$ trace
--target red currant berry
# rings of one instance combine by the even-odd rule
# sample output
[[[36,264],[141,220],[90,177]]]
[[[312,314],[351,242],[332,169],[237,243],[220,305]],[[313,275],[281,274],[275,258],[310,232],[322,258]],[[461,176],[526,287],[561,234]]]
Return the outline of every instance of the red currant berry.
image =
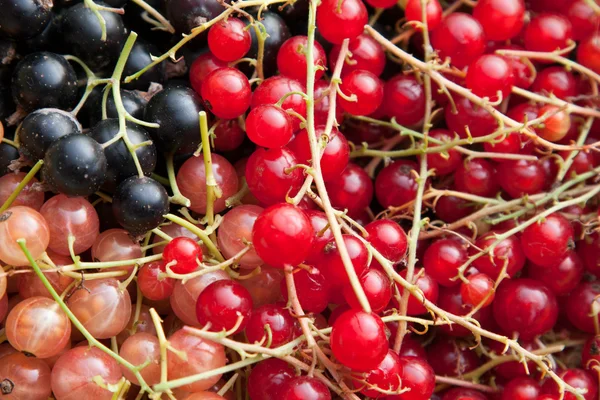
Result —
[[[517,273],[523,269],[526,261],[519,238],[512,236],[502,240],[493,247],[493,252],[490,248],[497,240],[497,236],[502,232],[498,231],[490,231],[477,239],[474,247],[470,247],[469,254],[472,256],[478,253],[480,249],[489,251],[489,253],[473,260],[473,266],[479,271],[488,275],[493,279],[498,279],[503,270],[510,277],[514,277]]]
[[[252,298],[248,290],[243,286],[237,282],[232,280],[219,280],[208,285],[199,295],[196,305],[196,313],[199,323],[204,326],[210,322],[209,330],[214,331],[230,330],[234,328],[241,317],[242,321],[234,333],[238,333],[244,329],[248,323],[253,306]]]
[[[560,379],[566,384],[576,389],[586,390],[583,396],[584,400],[593,400],[597,399],[598,389],[597,377],[592,372],[581,369],[570,369],[560,372],[559,375]],[[551,394],[560,396],[560,389],[556,383],[551,379],[549,379],[542,385],[542,391],[547,394]],[[563,400],[576,400],[577,398],[573,393],[564,393]]]
[[[436,29],[432,32],[431,39],[431,44],[438,52],[442,59],[450,58],[453,65],[461,69],[473,62],[476,58],[484,53],[485,49],[485,36],[484,31],[480,23],[469,14],[456,12],[447,16]]]
[[[512,39],[518,35],[523,27],[525,16],[525,5],[523,0],[484,0],[477,3],[473,11],[473,15],[481,24],[488,40],[499,41],[504,41]]]
[[[277,65],[279,70],[282,75],[287,76],[300,82],[306,82],[307,78],[307,69],[306,52],[308,44],[308,36],[294,36],[283,43],[277,54]],[[315,70],[315,80],[319,80],[323,76],[327,61],[326,54],[323,48],[316,40],[313,44],[313,58]]]
[[[323,38],[333,44],[341,44],[345,38],[353,39],[360,35],[363,31],[365,26],[368,22],[368,12],[361,0],[322,0],[318,7],[316,23],[318,30]]]
[[[384,359],[388,351],[388,342],[385,333],[385,327],[380,317],[372,313],[367,313],[363,311],[351,309],[339,316],[333,325],[330,337],[330,343],[332,352],[335,357],[340,363],[349,368],[356,371],[365,372],[375,369]]]
[[[461,316],[469,314],[474,307],[468,304],[464,303],[460,292],[461,286],[457,285],[452,287],[440,287],[437,303],[438,306],[448,312]],[[454,337],[470,337],[473,333],[464,327],[455,324],[451,325],[444,325],[439,328],[447,335]],[[473,316],[481,325],[485,326],[492,321],[492,316],[491,307],[487,307],[479,310]],[[495,304],[496,300],[492,303]]]
[[[466,86],[475,94],[481,97],[487,97],[492,101],[498,101],[499,97],[497,93],[501,93],[502,99],[506,99],[510,93],[514,82],[514,77],[511,65],[505,57],[489,54],[491,55],[483,55],[477,58],[468,68],[466,78]]]
[[[488,400],[488,398],[482,393],[475,390],[463,388],[458,388],[458,387],[450,390],[445,393],[441,400]]]
[[[366,70],[378,76],[383,72],[386,62],[386,58],[385,53],[381,45],[370,36],[365,34],[362,34],[350,41],[348,49],[352,56],[346,58],[341,74],[342,78],[349,73],[355,70]],[[334,45],[329,54],[329,62],[330,70],[334,70],[341,49],[341,45]],[[346,60],[351,60],[351,64]]]
[[[573,40],[581,41],[593,35],[596,31],[600,23],[600,18],[592,7],[584,0],[578,0],[571,3],[567,10],[566,14],[572,24],[573,32]]]
[[[575,288],[567,298],[566,307],[566,314],[569,321],[578,329],[588,333],[595,334],[595,319],[597,316],[600,305],[600,285],[596,282],[582,282]]]
[[[386,82],[384,86],[384,97],[383,102],[386,112],[390,117],[394,117],[397,123],[406,126],[413,126],[419,124],[423,119],[425,112],[425,94],[423,86],[419,83],[413,75],[408,75],[400,74],[393,77]]]
[[[234,68],[220,68],[207,75],[202,84],[201,95],[208,109],[216,116],[223,119],[234,119],[244,114],[250,105],[252,93],[248,79],[243,73]]]
[[[291,380],[295,377],[295,371],[293,367],[286,362],[276,358],[270,358],[256,364],[253,367],[248,378],[248,393],[251,400],[269,400],[282,398],[280,394],[282,386],[287,382]]]
[[[493,306],[495,320],[503,331],[510,336],[514,333],[518,334],[520,339],[529,340],[550,330],[556,323],[558,316],[558,307],[555,295],[541,282],[525,278],[504,280],[497,290]]]
[[[338,287],[350,284],[350,282],[336,242],[333,238],[324,248],[322,255],[316,263],[316,267],[320,269],[326,276],[333,287]],[[367,269],[368,255],[368,251],[365,245],[357,238],[351,235],[345,234],[343,237],[344,243],[357,276],[361,276]]]
[[[565,255],[573,246],[573,240],[574,232],[572,227],[568,220],[560,214],[554,213],[535,223],[527,227],[523,232],[521,238],[521,242],[522,248],[527,258],[534,263],[540,266],[551,266],[561,261]]]
[[[173,292],[175,284],[174,278],[160,277],[159,274],[164,273],[166,269],[164,262],[153,262],[144,265],[139,271],[137,278],[137,283],[140,290],[144,297],[154,301],[159,301],[169,298]]]
[[[506,385],[502,394],[501,400],[537,400],[539,396],[541,391],[539,385],[536,381],[529,377],[518,377],[513,379]]]
[[[442,196],[435,204],[435,212],[438,218],[447,223],[451,223],[468,216],[473,212],[473,208],[467,200],[453,196]]]
[[[530,51],[547,52],[551,52],[568,47],[569,43],[573,38],[572,27],[568,19],[562,15],[547,13],[543,13],[533,18],[525,28],[524,37],[525,48]]]
[[[468,346],[459,344],[455,339],[446,337],[439,337],[427,348],[428,360],[429,363],[437,375],[444,376],[461,376],[473,370],[479,366],[479,358],[476,353],[471,350]]]
[[[458,268],[468,260],[467,252],[460,242],[452,239],[442,239],[435,242],[426,250],[423,262],[424,267],[426,272],[442,286],[454,286],[460,283],[459,279],[455,279],[458,275]]]
[[[455,173],[455,185],[457,190],[479,196],[486,197],[494,197],[497,193],[499,188],[495,176],[495,171],[492,164],[482,159],[478,158],[467,161],[459,166]]]
[[[288,143],[292,137],[293,133],[292,128],[292,122],[288,114],[280,107],[273,105],[261,105],[251,110],[246,119],[246,132],[250,140],[257,145],[268,148],[281,147]]]
[[[255,90],[252,96],[251,109],[255,108],[261,105],[269,104],[273,105],[279,102],[282,97],[292,92],[305,92],[304,85],[295,80],[285,76],[274,76],[262,82]],[[300,115],[306,118],[306,103],[303,97],[297,93],[286,97],[281,106],[285,110],[291,109]],[[293,117],[293,131],[299,130],[300,125],[300,120]]]
[[[350,215],[357,214],[366,208],[372,201],[374,189],[371,179],[365,171],[359,166],[353,163],[349,163],[338,179],[327,182],[326,186],[332,205],[339,210],[347,209]]]
[[[431,398],[435,387],[435,374],[431,366],[423,359],[416,357],[409,357],[405,356],[400,358],[401,372],[400,377],[403,388],[409,388],[410,390],[399,396],[403,400],[427,400]]]
[[[482,303],[482,307],[486,307],[490,305],[494,298],[494,280],[484,273],[477,273],[467,277],[468,283],[462,281],[460,292],[464,303],[474,306],[478,306]]]
[[[375,74],[365,70],[355,70],[345,76],[341,82],[340,89],[344,95],[351,98],[354,96],[357,101],[352,101],[338,95],[338,101],[345,111],[353,115],[362,116],[372,114],[381,104],[383,100],[383,84]]]
[[[200,95],[202,84],[206,77],[212,72],[217,69],[227,67],[227,63],[218,59],[212,54],[209,51],[196,58],[190,67],[189,75],[191,87]]]
[[[315,378],[306,376],[300,376],[292,379],[282,385],[281,392],[281,399],[290,400],[331,400],[331,395],[329,390],[325,384]]]
[[[564,67],[555,67],[547,67],[538,73],[532,86],[532,90],[537,93],[541,93],[545,95],[552,94],[561,99],[567,99],[576,96],[578,92],[577,85],[577,81],[574,75],[570,72],[565,70]]]
[[[300,169],[296,168],[292,169],[298,162],[291,151],[284,148],[275,148],[266,150],[259,148],[250,156],[246,165],[245,175],[249,190],[263,205],[270,205],[284,201],[287,195],[293,196],[300,189],[303,179],[303,175]]]
[[[381,398],[382,393],[373,388],[377,388],[388,391],[397,391],[401,386],[400,376],[401,372],[400,357],[390,349],[381,363],[376,368],[364,374],[364,380],[354,380],[353,382],[355,389],[360,389],[360,393],[371,398]]]
[[[582,351],[582,366],[588,369],[590,369],[596,366],[600,365],[600,338],[599,334],[589,338],[584,345]]]
[[[377,199],[384,208],[400,206],[415,200],[418,186],[415,174],[418,169],[416,162],[405,160],[399,160],[390,164],[380,171],[376,178],[375,185],[375,191]]]
[[[438,27],[442,20],[442,8],[438,0],[427,0],[425,9],[426,15],[427,27],[429,31],[432,31]],[[407,21],[416,21],[421,22],[423,21],[422,12],[421,0],[408,0],[406,4],[405,15]]]
[[[245,331],[246,337],[249,343],[259,343],[264,339],[265,347],[267,342],[265,338],[269,337],[265,326],[269,326],[271,334],[271,342],[269,347],[275,348],[285,344],[293,338],[294,319],[286,308],[280,305],[274,304],[267,304],[253,310],[246,327]]]
[[[376,269],[370,269],[362,275],[359,279],[373,312],[378,313],[384,310],[390,301],[392,296],[391,282],[385,273]],[[349,305],[355,309],[361,309],[361,306],[352,286],[348,285],[344,287],[343,292],[344,297]]]
[[[414,284],[416,285],[423,294],[426,299],[435,304],[437,302],[439,294],[439,287],[437,281],[436,281],[424,271],[422,273],[422,268],[415,268],[414,276],[418,278]],[[407,306],[407,315],[412,316],[423,314],[427,312],[427,310],[419,300],[413,296],[410,295]],[[400,272],[401,276],[406,279],[407,275],[407,269]],[[397,285],[400,293],[402,295],[404,289]],[[393,297],[392,302],[398,307],[397,301]]]
[[[262,212],[255,222],[252,233],[252,242],[259,257],[267,264],[276,268],[283,268],[287,266],[295,266],[303,262],[310,251],[313,243],[314,235],[310,220],[302,210],[297,207],[287,203],[281,203],[269,207]]]
[[[236,120],[222,120],[217,126],[214,131],[214,145],[216,150],[223,152],[231,151],[240,147],[246,136]]]
[[[585,40],[581,42],[577,50],[577,61],[582,65],[590,69],[596,73],[600,73],[600,35],[596,34],[589,37]]]
[[[329,223],[326,215],[322,211],[312,210],[306,210],[305,213],[310,219],[314,234],[314,239],[313,246],[305,261],[312,264],[318,260],[324,248],[330,241],[333,237],[332,231],[328,228]]]
[[[369,236],[367,238],[370,244],[387,259],[393,262],[398,262],[405,256],[408,246],[408,239],[406,234],[399,224],[389,219],[381,219],[372,222],[365,226],[365,229]]]
[[[321,272],[318,268],[311,268],[310,271],[303,269],[294,272],[293,277],[298,298],[303,310],[312,313],[320,313],[325,310],[329,302],[330,292],[330,284],[325,274]],[[285,280],[282,280],[280,284],[281,292],[285,301],[288,302],[288,292]]]
[[[472,137],[479,137],[491,134],[498,128],[498,124],[495,118],[483,108],[476,105],[463,97],[455,98],[456,111],[455,113],[451,105],[447,105],[445,109],[445,119],[449,130],[456,133],[462,138],[467,138],[468,136],[465,126],[469,128],[469,132]]]
[[[333,181],[338,179],[348,164],[349,158],[350,148],[345,136],[334,127],[328,137],[328,141],[324,150],[319,147],[322,152],[320,163],[322,175],[325,182]],[[295,135],[288,145],[288,149],[292,151],[300,163],[307,163],[312,162],[312,158],[308,136],[308,131],[305,128]],[[315,135],[318,140],[325,134],[325,126],[317,126],[315,129]]]
[[[173,272],[180,274],[185,274],[195,271],[198,267],[198,262],[202,260],[202,248],[193,240],[186,237],[176,237],[166,245],[163,251],[163,261],[167,264]]]
[[[546,182],[546,176],[543,167],[540,162],[527,160],[508,160],[499,164],[496,176],[501,188],[511,197],[516,199],[528,194],[535,194],[540,192],[544,189]]]
[[[508,61],[512,68],[514,81],[514,86],[525,89],[529,88],[535,80],[535,67],[530,63],[519,57],[505,55],[505,59]],[[524,50],[523,47],[513,44],[508,45],[500,44],[491,48],[492,51],[499,50]]]
[[[436,153],[427,153],[428,168],[434,168],[437,176],[447,175],[455,171],[460,165],[462,161],[462,157],[458,150],[454,149],[447,149],[442,152]],[[428,147],[435,148],[435,147],[448,146],[443,143],[450,143],[454,138],[450,132],[444,129],[435,129],[430,131],[429,137],[444,142],[441,144],[435,144],[430,141],[428,143]]]
[[[578,254],[570,250],[560,263],[548,267],[538,266],[530,263],[528,269],[528,276],[545,284],[558,296],[565,295],[571,292],[579,283],[583,277],[585,268]]]
[[[245,56],[250,49],[252,40],[249,32],[246,28],[244,22],[237,18],[230,17],[225,20],[219,21],[210,28],[208,35],[208,46],[213,55],[222,61],[229,62],[237,60]]]

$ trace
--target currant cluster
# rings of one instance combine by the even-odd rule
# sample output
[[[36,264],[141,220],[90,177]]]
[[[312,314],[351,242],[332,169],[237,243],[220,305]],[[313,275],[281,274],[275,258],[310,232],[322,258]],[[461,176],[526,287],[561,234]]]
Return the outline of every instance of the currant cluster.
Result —
[[[329,400],[333,399],[442,400],[596,400],[600,394],[600,211],[600,106],[600,2],[589,0],[292,0],[138,0],[74,1],[0,0],[0,399]]]

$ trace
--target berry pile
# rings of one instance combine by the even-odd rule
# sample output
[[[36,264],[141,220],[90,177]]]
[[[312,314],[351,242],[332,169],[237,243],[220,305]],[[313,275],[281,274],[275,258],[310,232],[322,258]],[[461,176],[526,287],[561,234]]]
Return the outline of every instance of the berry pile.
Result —
[[[0,0],[0,399],[55,400],[167,399],[196,400],[361,400],[593,400],[599,397],[600,347],[600,2],[589,0],[247,0],[136,0],[76,1]]]

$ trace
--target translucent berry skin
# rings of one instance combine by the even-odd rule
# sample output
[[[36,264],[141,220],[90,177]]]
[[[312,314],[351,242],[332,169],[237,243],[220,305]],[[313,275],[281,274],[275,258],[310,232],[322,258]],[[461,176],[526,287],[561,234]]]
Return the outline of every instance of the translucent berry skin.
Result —
[[[196,58],[190,67],[189,75],[190,83],[195,92],[199,94],[201,93],[202,84],[206,77],[212,72],[217,69],[227,67],[227,63],[217,58],[210,52],[202,54]]]
[[[482,305],[482,307],[486,307],[490,305],[494,299],[494,280],[487,275],[482,273],[476,273],[478,274],[471,275],[467,278],[469,283],[461,282],[461,295],[464,303],[474,306]]]
[[[44,203],[44,192],[35,189],[35,184],[40,182],[34,177],[25,185],[23,189],[12,203],[11,207],[18,206],[24,206],[29,207],[37,211],[39,211]],[[21,182],[26,175],[25,171],[16,173],[9,173],[0,177],[0,202],[2,205],[6,201]]]
[[[497,243],[493,250],[493,255],[489,253],[473,260],[473,266],[493,279],[498,279],[502,270],[506,265],[506,272],[510,277],[514,277],[525,265],[526,259],[522,249],[522,245],[516,236],[511,236]],[[497,236],[502,232],[493,230],[479,237],[475,243],[475,247],[469,247],[469,255],[472,256],[480,251],[475,249],[488,250],[497,240]]]
[[[384,310],[390,301],[392,296],[392,291],[391,282],[385,273],[376,269],[370,269],[363,274],[359,279],[373,312],[378,313]],[[349,305],[355,309],[362,309],[362,308],[352,286],[348,285],[344,287],[343,292],[344,297]]]
[[[467,252],[460,242],[452,239],[442,239],[435,242],[426,250],[423,262],[424,267],[426,272],[442,286],[454,286],[459,284],[461,280],[455,279],[458,275],[458,268],[467,261]]]
[[[390,349],[380,364],[375,368],[365,374],[364,381],[353,380],[354,388],[359,389],[361,394],[375,399],[384,397],[385,395],[374,389],[365,387],[365,382],[372,387],[377,387],[384,390],[394,391],[400,388],[401,386],[400,376],[402,372],[402,368],[400,362],[400,358],[395,352]],[[405,344],[403,341],[403,349]]]
[[[418,82],[414,76],[408,75],[400,74],[393,77],[386,82],[384,86],[384,97],[383,102],[385,112],[391,117],[395,117],[397,122],[402,125],[409,126],[416,125],[422,121],[425,113],[425,92],[423,86]]]
[[[225,152],[234,150],[240,147],[246,137],[245,133],[241,128],[237,120],[222,120],[220,124],[215,128],[214,135],[214,146],[217,151]]]
[[[293,136],[291,117],[280,107],[273,105],[262,105],[252,109],[246,119],[246,132],[250,140],[257,145],[262,147],[269,148],[281,147],[287,144]]]
[[[262,339],[267,337],[267,333],[264,326],[268,325],[271,330],[272,339],[269,347],[274,348],[278,347],[287,343],[293,338],[294,330],[294,320],[289,311],[279,304],[267,304],[252,311],[245,330],[246,337],[249,343],[261,342]]]
[[[479,56],[468,68],[465,82],[467,87],[474,93],[481,97],[487,97],[492,101],[498,101],[498,92],[502,93],[502,99],[506,99],[510,92],[514,82],[514,78],[511,64],[504,57],[491,54]]]
[[[408,246],[408,239],[406,234],[397,222],[389,219],[380,219],[370,223],[365,226],[365,229],[369,235],[367,239],[371,245],[387,259],[393,262],[398,262],[405,256]]]
[[[469,372],[478,367],[480,363],[479,358],[476,353],[471,351],[468,346],[449,337],[438,337],[432,344],[427,347],[427,358],[428,362],[438,376],[461,376]]]
[[[350,147],[346,138],[338,129],[334,127],[329,135],[329,139],[325,148],[322,152],[320,163],[322,176],[325,182],[336,181],[340,176],[348,164],[349,160]],[[292,151],[300,163],[305,163],[312,162],[312,158],[307,130],[303,129],[295,135],[295,136],[288,144],[288,149]],[[316,126],[315,131],[316,138],[320,138],[325,132],[325,126]]]
[[[435,168],[435,172],[437,176],[447,175],[455,171],[459,166],[462,161],[462,155],[455,149],[444,150],[444,153],[433,153],[427,154],[428,168]],[[434,129],[429,132],[429,137],[444,142],[450,142],[455,139],[450,132],[444,129]],[[440,146],[444,146],[444,144],[435,144],[430,141],[427,146],[434,148]]]
[[[351,54],[350,60],[352,60],[351,64],[345,61],[341,74],[342,79],[346,75],[355,70],[365,70],[369,71],[377,76],[381,75],[385,67],[386,61],[385,53],[381,45],[370,36],[365,34],[362,34],[350,41],[348,49]],[[329,65],[331,70],[333,70],[337,61],[341,49],[341,45],[334,45],[329,54]]]
[[[287,266],[295,266],[303,262],[310,251],[314,239],[312,226],[310,220],[302,210],[297,207],[287,203],[280,203],[272,206],[264,210],[257,219],[254,225],[252,233],[252,242],[259,257],[270,266],[277,268],[283,268]]]
[[[539,384],[532,378],[525,376],[523,377],[518,377],[513,379],[506,385],[502,394],[501,400],[537,400],[538,396],[541,392]]]
[[[435,385],[435,374],[432,368],[424,359],[418,357],[404,356],[400,358],[401,372],[400,376],[402,384],[402,387],[406,387],[410,388],[410,391],[404,393],[399,396],[398,399],[405,400],[425,400],[430,399],[433,393]]]
[[[555,213],[548,216],[544,219],[527,227],[523,232],[521,238],[521,244],[524,252],[527,258],[534,263],[540,266],[551,266],[561,261],[564,256],[573,244],[574,231],[568,220],[560,214]]]
[[[312,249],[307,257],[306,262],[312,265],[319,258],[324,247],[329,243],[333,236],[331,229],[325,229],[328,225],[328,219],[324,212],[316,210],[306,210],[305,212],[312,224],[314,235],[314,240]]]
[[[499,164],[496,175],[497,180],[504,191],[512,198],[516,199],[528,194],[535,194],[540,192],[545,188],[546,180],[546,175],[540,162],[528,160],[508,160]]]
[[[344,0],[340,2],[336,0],[326,0],[321,2],[318,8],[316,23],[318,29],[323,38],[334,44],[341,44],[345,38],[353,39],[360,35],[368,21],[368,12],[361,0]]]
[[[597,73],[600,73],[600,35],[596,34],[589,37],[585,40],[581,42],[577,49],[577,60],[579,63]]]
[[[594,34],[597,26],[600,22],[600,18],[596,14],[593,8],[584,0],[579,0],[571,3],[567,10],[566,14],[572,25],[574,40],[581,41],[586,39]]]
[[[478,106],[463,97],[455,98],[456,110],[456,114],[451,105],[446,106],[445,111],[446,124],[451,132],[456,132],[462,138],[467,138],[467,132],[465,126],[469,126],[469,131],[472,137],[479,137],[487,135],[497,129],[498,123],[491,114],[481,107]]]
[[[439,294],[439,286],[436,280],[435,280],[424,271],[422,272],[422,268],[415,268],[414,275],[419,277],[414,283],[423,293],[425,298],[433,303],[437,302]],[[408,302],[407,311],[407,315],[414,316],[426,313],[427,310],[420,301],[413,296],[410,296]],[[407,275],[407,269],[400,272],[401,276],[406,279]],[[403,288],[397,285],[400,294],[403,295]],[[397,301],[392,297],[392,301],[397,307]]]
[[[264,205],[272,205],[285,200],[287,193],[291,196],[295,195],[302,185],[303,179],[303,174],[301,170],[297,168],[286,173],[286,170],[295,166],[298,162],[293,153],[285,148],[275,148],[267,150],[259,148],[250,156],[246,165],[246,171],[245,175],[250,192]]]
[[[455,185],[457,190],[484,197],[494,197],[498,191],[498,184],[495,178],[495,173],[493,165],[487,161],[482,159],[472,159],[459,166],[455,173]]]
[[[374,74],[368,71],[362,70],[355,70],[344,77],[340,86],[340,90],[347,96],[355,96],[357,101],[349,101],[338,95],[338,101],[345,111],[353,115],[362,116],[371,114],[377,110],[382,103],[384,93],[382,81]]]
[[[219,280],[211,284],[202,291],[199,296],[196,305],[196,312],[198,320],[201,325],[211,324],[209,330],[214,331],[229,331],[234,328],[239,318],[243,318],[235,333],[242,331],[248,322],[253,305],[251,296],[247,289],[236,281],[230,280]]]
[[[23,206],[14,206],[0,214],[0,261],[8,265],[19,266],[25,266],[30,264],[16,241],[21,238],[26,239],[28,249],[36,260],[46,251],[50,238],[50,230],[43,216],[38,212],[31,208]]]
[[[443,16],[442,14],[443,10],[438,0],[427,0],[426,5],[426,15],[427,27],[429,31],[432,31],[438,27],[442,20]],[[421,0],[408,0],[406,4],[405,15],[407,21],[416,21],[421,22],[423,21],[422,14]]]
[[[300,376],[294,378],[282,385],[281,391],[282,399],[291,400],[331,400],[331,395],[329,390],[325,384],[313,377],[304,376]]]
[[[545,284],[558,296],[565,295],[571,292],[579,283],[583,277],[585,269],[580,257],[574,251],[569,251],[559,263],[549,267],[536,266],[535,264],[530,263],[528,267],[528,276]]]
[[[460,292],[460,285],[456,285],[451,287],[440,287],[438,298],[436,304],[441,308],[448,312],[463,316],[468,314],[474,307],[464,302]],[[471,331],[461,326],[450,326],[446,325],[440,328],[446,335],[454,337],[468,337],[472,335]],[[479,309],[473,316],[477,321],[484,326],[491,322],[491,307]],[[493,304],[495,304],[497,300],[497,293],[496,295],[496,299]]]
[[[558,107],[551,105],[544,105],[538,112],[538,117],[546,116],[547,117],[542,127],[536,129],[536,131],[540,137],[552,142],[558,142],[566,136],[571,126],[571,119],[568,113],[559,109]]]
[[[486,39],[496,41],[503,41],[511,39],[519,34],[524,25],[525,9],[525,5],[523,0],[483,0],[477,4],[473,11],[473,15],[481,24],[486,35]]]
[[[317,268],[311,268],[310,272],[303,269],[293,273],[293,277],[296,289],[296,293],[303,310],[313,313],[320,313],[325,310],[329,302],[330,292],[330,283],[326,274],[321,271]],[[280,283],[280,289],[284,300],[288,302],[288,289],[284,278]]]
[[[270,358],[255,365],[251,370],[248,381],[248,392],[251,400],[269,400],[279,398],[281,387],[288,381],[295,377],[295,370],[291,365],[284,361],[274,358]]]
[[[600,300],[596,297],[600,295],[600,285],[596,282],[581,282],[572,292],[567,298],[566,309],[566,314],[569,321],[578,329],[594,335],[595,331],[594,318],[589,315],[594,315],[595,311],[600,305]]]
[[[308,36],[294,36],[283,43],[277,54],[277,65],[281,75],[287,76],[300,82],[306,82],[307,78],[307,72],[306,51],[308,43]],[[316,40],[313,45],[313,56],[315,75],[314,79],[318,80],[323,76],[325,68],[327,64],[327,59],[325,51]]]
[[[453,388],[445,393],[441,400],[488,400],[488,398],[482,393],[475,390],[463,388]]]
[[[529,340],[552,329],[558,318],[558,307],[556,297],[543,283],[527,278],[505,280],[499,287],[493,305],[493,314],[497,323],[506,334],[511,335],[516,332],[521,340]]]
[[[334,238],[324,247],[322,255],[316,263],[316,267],[320,269],[328,279],[333,287],[339,287],[350,283],[346,270],[342,261],[341,254]],[[343,240],[349,256],[357,276],[361,276],[367,268],[368,256],[368,252],[366,247],[360,240],[353,236],[348,234],[343,234]]]
[[[418,167],[415,162],[407,160],[399,160],[390,164],[380,171],[376,178],[375,185],[375,191],[377,199],[383,208],[400,206],[412,201],[415,199],[418,185],[413,171],[417,171]]]
[[[333,354],[338,361],[345,366],[355,371],[366,372],[375,369],[384,359],[388,351],[388,344],[385,332],[385,327],[381,319],[375,314],[370,314],[360,310],[348,310],[338,317],[333,326],[330,338],[331,348]]]
[[[591,371],[580,369],[573,368],[563,371],[558,374],[561,379],[567,384],[577,389],[584,389],[587,391],[583,395],[584,400],[593,400],[597,398],[598,390],[598,384],[595,375]],[[543,383],[542,390],[545,393],[560,396],[560,390],[557,384],[553,380],[549,380]],[[576,400],[577,398],[573,393],[564,393],[564,400]]]
[[[254,205],[241,205],[234,208],[224,215],[221,223],[217,231],[217,238],[219,247],[224,257],[231,258],[244,249],[247,245],[242,241],[247,240],[249,243],[252,239],[252,231],[255,221],[264,209],[262,207]],[[254,248],[252,248],[238,260],[239,263],[242,268],[250,268],[254,269],[262,264],[262,260],[258,256]]]
[[[175,283],[174,279],[166,277],[162,279],[158,276],[166,271],[165,263],[161,262],[154,262],[146,264],[139,270],[137,283],[144,297],[156,301],[163,300],[169,298],[173,292]]]
[[[572,28],[570,21],[565,17],[558,14],[544,13],[538,15],[532,19],[526,27],[524,33],[524,42],[526,50],[544,52],[552,52],[559,49],[563,49],[568,46],[569,41],[573,39]]]
[[[532,86],[532,90],[537,93],[541,93],[545,95],[552,94],[559,98],[564,100],[576,96],[578,91],[577,86],[577,81],[574,74],[566,70],[562,67],[556,66],[552,66],[539,71]]]
[[[333,207],[340,210],[348,209],[349,214],[355,214],[365,209],[372,202],[374,191],[373,184],[370,178],[363,168],[353,163],[349,163],[339,178],[328,182],[326,186]]]
[[[291,78],[284,76],[274,76],[263,81],[253,92],[251,104],[251,109],[264,104],[276,104],[282,97],[291,92],[305,92],[304,84]],[[286,97],[281,106],[284,110],[291,109],[306,118],[306,103],[304,99],[301,95],[294,94]],[[296,131],[300,128],[300,120],[297,118],[293,118],[293,130]]]
[[[207,75],[202,84],[201,93],[202,98],[208,109],[216,116],[223,119],[234,119],[244,114],[251,104],[252,92],[247,77],[241,72],[234,68],[220,68]]]
[[[174,272],[178,274],[185,274],[195,271],[198,267],[198,262],[202,262],[202,248],[193,240],[186,237],[178,237],[170,241],[165,247],[163,251],[163,260],[165,264],[174,263],[168,267]]]
[[[239,19],[231,17],[218,22],[211,27],[208,34],[208,45],[210,50],[214,56],[223,61],[228,62],[234,61],[244,57],[251,47],[251,37],[249,31],[245,29],[245,23]]]
[[[444,59],[450,57],[453,65],[461,69],[473,62],[477,57],[484,53],[485,47],[485,36],[484,31],[480,23],[469,14],[455,12],[446,17],[432,33],[431,38],[432,46],[438,51],[441,58]]]

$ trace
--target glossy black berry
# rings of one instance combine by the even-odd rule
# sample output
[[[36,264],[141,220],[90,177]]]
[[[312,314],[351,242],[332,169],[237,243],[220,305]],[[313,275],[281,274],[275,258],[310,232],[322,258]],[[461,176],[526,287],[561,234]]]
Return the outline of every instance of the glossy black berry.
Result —
[[[161,53],[156,46],[138,37],[128,58],[124,69],[123,76],[128,76],[134,74],[148,65],[152,62],[151,56],[157,56]],[[139,78],[129,83],[123,85],[124,88],[144,91],[148,90],[149,85],[153,82],[160,83],[164,82],[165,78],[165,63],[161,63],[147,71]]]
[[[113,192],[119,184],[126,179],[137,174],[137,170],[133,158],[129,152],[123,140],[118,141],[103,149],[108,163],[107,175],[103,188]],[[89,135],[99,143],[105,143],[114,138],[119,132],[119,120],[115,118],[103,120],[94,126]],[[137,149],[136,153],[143,171],[145,175],[149,176],[154,170],[157,162],[157,154],[154,144],[150,144]],[[150,140],[149,134],[141,127],[132,123],[128,123],[126,131],[129,139],[134,145]]]
[[[113,197],[112,207],[114,216],[121,226],[126,229],[133,235],[137,236],[157,227],[163,220],[163,216],[168,213],[169,207],[169,202],[168,195],[164,187],[156,181],[150,178],[134,176],[127,179],[119,185]]]
[[[31,111],[42,108],[56,108],[67,110],[75,106],[77,101],[77,76],[72,66],[60,55],[49,52],[30,53],[18,63],[13,73],[12,80],[12,94],[15,102],[26,111]]]
[[[218,16],[225,8],[219,0],[169,0],[167,3],[167,17],[177,31],[181,33],[189,33],[193,28]]]
[[[196,150],[200,141],[198,113],[203,110],[199,96],[191,89],[183,85],[175,84],[167,87],[153,96],[146,106],[144,119],[149,122],[155,122],[161,126],[157,129],[148,129],[159,150],[166,153],[177,151],[181,153],[189,153]]]
[[[9,144],[4,142],[0,142],[0,176],[10,172],[9,167],[11,163],[19,158],[19,152],[16,148]]]
[[[106,23],[106,41],[101,41],[101,26],[96,15],[81,2],[69,8],[61,17],[59,32],[66,47],[65,51],[80,58],[91,68],[95,70],[115,66],[126,37],[126,30],[120,15],[112,12],[100,11]],[[96,4],[103,5],[100,1]]]
[[[51,108],[47,108],[37,110],[29,114],[23,121],[19,132],[20,152],[31,161],[36,161],[44,158],[46,151],[55,141],[64,136],[75,134],[81,134],[82,130],[80,123],[69,113],[62,110]]]
[[[273,76],[277,71],[277,54],[282,44],[291,37],[290,31],[284,20],[278,14],[271,12],[263,12],[261,22],[264,26],[268,36],[265,41],[263,66],[265,77]],[[249,28],[252,39],[252,45],[246,57],[256,58],[258,54],[258,42],[254,28]]]
[[[51,0],[0,0],[0,36],[3,36],[18,40],[28,39],[34,36],[43,30],[50,20],[52,7],[53,4]]]
[[[107,167],[107,161],[102,146],[93,139],[86,135],[69,135],[59,139],[50,146],[44,158],[43,177],[52,190],[70,196],[88,196],[100,189],[106,177]]]
[[[125,110],[131,115],[136,118],[143,119],[144,109],[147,103],[146,99],[139,94],[138,92],[126,90],[121,90],[121,97]],[[102,93],[98,93],[90,100],[89,115],[89,126],[94,127],[102,118]],[[117,118],[118,116],[117,110],[113,99],[112,92],[108,95],[106,107],[107,111],[107,118]]]

